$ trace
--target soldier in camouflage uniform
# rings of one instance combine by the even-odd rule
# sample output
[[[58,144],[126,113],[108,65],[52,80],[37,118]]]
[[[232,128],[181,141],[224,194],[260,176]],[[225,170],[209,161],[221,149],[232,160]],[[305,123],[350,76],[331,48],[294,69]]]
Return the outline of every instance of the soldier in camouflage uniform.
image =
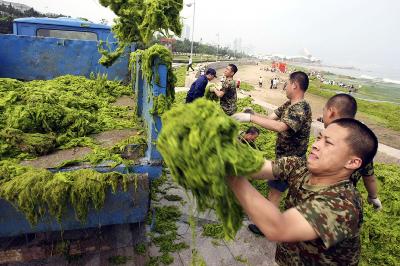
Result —
[[[353,96],[347,94],[341,93],[333,96],[329,99],[324,107],[322,120],[326,128],[332,121],[341,118],[354,118],[356,114],[357,110],[357,103]],[[378,210],[382,208],[382,204],[378,197],[378,192],[376,178],[374,175],[373,161],[364,167],[358,170],[353,173],[350,179],[353,182],[354,186],[357,186],[357,182],[362,178],[365,187],[368,193],[368,202],[374,206],[374,208]]]
[[[289,100],[273,112],[278,120],[284,123],[288,126],[288,130],[284,131],[278,133],[278,137],[276,143],[275,153],[277,159],[286,156],[292,156],[305,157],[307,150],[310,134],[312,119],[311,106],[304,100],[301,101],[293,104]]]
[[[225,79],[223,83],[222,84],[222,88],[213,90],[216,95],[220,98],[220,103],[221,107],[226,114],[228,115],[232,115],[236,112],[237,108],[236,102],[237,102],[236,82],[237,81],[233,80],[233,77],[236,73],[238,70],[235,64],[229,64],[226,68],[224,72]]]
[[[252,122],[272,131],[278,132],[275,154],[277,159],[286,156],[296,156],[305,158],[307,150],[309,139],[312,120],[312,114],[310,105],[304,100],[304,96],[309,84],[308,76],[302,71],[290,73],[289,81],[289,85],[286,91],[286,95],[289,100],[277,109],[268,118],[257,115],[253,115],[241,113],[232,116],[242,122]],[[268,181],[270,189],[268,197],[277,207],[279,205],[281,195],[288,187],[287,182],[278,180]],[[254,225],[250,225],[248,229],[257,234],[261,233]]]
[[[275,179],[286,180],[289,184],[289,189],[285,204],[285,209],[283,213],[272,203],[261,195],[251,184],[246,177],[228,177],[228,183],[245,212],[257,225],[267,238],[277,242],[276,261],[279,265],[357,265],[360,257],[360,230],[362,222],[362,210],[361,197],[351,182],[350,177],[353,171],[363,166],[372,160],[376,153],[378,144],[377,138],[369,128],[357,120],[346,118],[335,121],[322,132],[313,145],[307,162],[299,157],[283,157],[272,162],[266,160],[260,171],[251,176],[255,179]],[[363,139],[363,145],[359,146],[359,139]]]

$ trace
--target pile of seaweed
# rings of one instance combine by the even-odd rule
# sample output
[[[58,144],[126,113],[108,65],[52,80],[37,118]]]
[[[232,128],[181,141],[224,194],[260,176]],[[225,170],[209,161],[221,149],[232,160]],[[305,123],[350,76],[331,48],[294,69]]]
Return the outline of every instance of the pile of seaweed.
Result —
[[[167,69],[166,94],[161,94],[157,96],[153,96],[153,107],[150,111],[150,114],[155,115],[161,115],[171,107],[175,99],[175,87],[177,79],[175,73],[173,72],[172,65],[173,57],[171,51],[161,45],[156,44],[145,50],[138,50],[132,53],[130,59],[130,64],[132,71],[132,82],[135,88],[136,84],[136,78],[138,74],[137,63],[138,61],[141,68],[142,78],[146,81],[150,89],[153,82],[161,86],[160,78],[158,70],[160,64],[166,65]],[[148,95],[152,94],[152,90],[149,90]],[[152,71],[154,67],[156,71]]]
[[[102,43],[99,47],[99,52],[103,55],[99,62],[106,67],[111,66],[122,54],[127,46],[131,43],[135,43],[147,45],[151,40],[156,32],[168,37],[173,33],[179,36],[182,30],[182,25],[180,19],[180,12],[183,7],[183,0],[153,0],[149,1],[137,0],[100,0],[100,4],[111,9],[117,16],[112,30],[118,41],[118,46],[115,51],[106,50],[102,48]]]
[[[91,145],[89,135],[113,129],[117,129],[141,127],[134,114],[130,110],[134,107],[118,106],[112,104],[120,97],[124,95],[132,95],[132,91],[128,86],[124,86],[117,82],[108,80],[104,77],[100,77],[88,79],[84,77],[67,75],[51,80],[43,81],[37,80],[29,82],[23,82],[12,79],[0,79],[0,159],[9,158],[22,158],[38,156],[47,154],[58,148],[70,148],[76,146]]]
[[[204,99],[199,99],[192,103],[185,105],[179,105],[166,112],[162,118],[163,128],[158,140],[158,148],[161,153],[166,164],[169,168],[174,179],[183,187],[191,192],[196,200],[199,210],[214,209],[223,226],[224,233],[227,238],[233,239],[242,223],[243,217],[243,211],[226,183],[226,177],[234,175],[244,176],[257,171],[261,168],[264,161],[263,154],[238,141],[239,124],[223,112],[217,103]]]
[[[29,222],[34,225],[41,221],[46,215],[50,215],[60,222],[68,206],[72,206],[75,211],[75,216],[78,221],[85,222],[89,209],[93,208],[99,210],[104,204],[106,192],[111,188],[114,193],[120,188],[127,192],[128,186],[137,184],[137,177],[133,174],[121,174],[116,172],[104,173],[100,173],[90,169],[84,169],[71,172],[59,172],[54,174],[47,170],[22,166],[15,160],[4,160],[0,162],[0,198],[11,202],[19,210],[24,213]]]

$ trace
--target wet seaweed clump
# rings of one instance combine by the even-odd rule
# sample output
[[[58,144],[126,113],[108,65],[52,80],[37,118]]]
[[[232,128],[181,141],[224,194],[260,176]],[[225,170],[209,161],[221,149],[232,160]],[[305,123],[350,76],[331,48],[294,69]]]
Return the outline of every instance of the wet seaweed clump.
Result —
[[[106,193],[110,189],[115,193],[120,189],[126,192],[130,184],[137,185],[137,176],[133,174],[123,174],[115,172],[104,173],[100,173],[91,169],[85,169],[69,172],[63,172],[53,173],[48,170],[22,166],[15,160],[4,160],[0,162],[0,198],[8,201],[24,214],[29,222],[34,225],[41,221],[47,215],[53,217],[60,223],[66,211],[67,206],[72,206],[75,211],[76,219],[84,223],[91,208],[97,210],[101,209],[105,201]]]
[[[215,93],[210,91],[211,88],[214,88],[214,90],[217,86],[217,84],[213,83],[209,84],[208,84],[205,90],[205,92],[204,97],[209,100],[217,102],[219,102],[219,98]]]
[[[99,62],[107,67],[113,64],[119,56],[121,56],[125,48],[131,43],[137,43],[147,45],[151,40],[156,32],[168,37],[173,33],[178,36],[181,36],[182,26],[180,19],[180,13],[183,7],[183,0],[153,0],[149,1],[137,0],[100,0],[100,4],[111,9],[117,15],[112,30],[118,41],[118,46],[115,51],[99,49],[102,56]]]
[[[11,79],[0,79],[0,159],[12,157],[32,157],[47,154],[58,148],[69,148],[77,146],[92,146],[93,142],[88,137],[89,135],[113,129],[117,129],[141,127],[132,111],[133,107],[113,105],[120,96],[130,96],[134,93],[128,86],[124,86],[117,82],[108,80],[104,77],[89,79],[79,76],[68,75],[45,81],[37,80],[29,82],[22,82]]]
[[[237,138],[239,133],[239,124],[224,114],[217,103],[203,99],[199,99],[189,105],[179,105],[164,114],[162,119],[163,128],[158,140],[158,148],[175,181],[193,194],[199,210],[214,209],[223,226],[224,235],[228,238],[233,239],[242,223],[243,212],[234,195],[227,185],[225,177],[234,175],[245,176],[257,171],[261,168],[264,160],[261,152],[253,149],[246,145],[239,142]]]
[[[171,107],[175,99],[175,87],[177,80],[175,73],[173,72],[172,65],[173,57],[171,51],[161,45],[156,44],[145,50],[138,50],[132,53],[130,59],[130,65],[133,70],[132,77],[133,86],[136,86],[136,79],[138,75],[137,64],[138,61],[141,68],[142,78],[148,83],[148,89],[152,87],[153,82],[156,84],[161,86],[160,76],[158,71],[159,65],[165,65],[167,69],[166,94],[153,97],[153,107],[150,111],[150,114],[155,115],[161,115]],[[154,67],[156,71],[152,71]],[[149,94],[153,93],[149,90]]]

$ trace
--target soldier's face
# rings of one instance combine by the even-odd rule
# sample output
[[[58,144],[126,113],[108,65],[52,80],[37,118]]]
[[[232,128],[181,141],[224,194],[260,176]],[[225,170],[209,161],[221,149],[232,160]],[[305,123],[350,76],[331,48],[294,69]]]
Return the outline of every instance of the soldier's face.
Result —
[[[231,77],[233,76],[233,72],[230,66],[227,66],[224,71],[224,76],[227,77]]]
[[[323,117],[324,127],[327,128],[327,127],[332,121],[332,110],[325,105],[323,109]]]
[[[296,87],[296,83],[293,81],[289,80],[289,81],[286,91],[286,95],[288,99],[292,99],[291,98]]]
[[[244,135],[244,139],[249,142],[253,142],[257,139],[258,135],[259,134],[254,134],[248,133]]]
[[[320,134],[312,147],[312,149],[308,157],[308,168],[312,174],[334,174],[343,171],[352,171],[352,161],[355,157],[352,152],[346,140],[349,134],[348,129],[341,127],[336,124],[331,124],[322,132]]]

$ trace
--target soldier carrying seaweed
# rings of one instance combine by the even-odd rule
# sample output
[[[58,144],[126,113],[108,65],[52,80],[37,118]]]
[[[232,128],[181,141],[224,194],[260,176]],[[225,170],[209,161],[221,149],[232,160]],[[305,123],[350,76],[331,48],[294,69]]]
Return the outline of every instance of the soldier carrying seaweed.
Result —
[[[304,100],[304,95],[309,83],[308,76],[303,72],[298,71],[291,74],[289,80],[289,85],[286,93],[288,100],[283,105],[278,108],[269,116],[265,117],[258,114],[242,113],[235,114],[231,116],[241,122],[252,122],[265,128],[273,131],[278,132],[275,151],[276,159],[286,156],[295,156],[305,158],[309,139],[312,119],[311,108],[307,101]],[[270,180],[268,184],[270,188],[268,199],[276,205],[274,206],[279,206],[281,194],[288,188],[288,183],[284,180]],[[263,234],[254,224],[249,224],[249,230],[256,234]]]
[[[371,162],[377,151],[378,141],[374,133],[365,124],[350,118],[343,118],[334,121],[320,134],[313,146],[307,162],[298,157],[283,157],[273,161],[266,161],[260,171],[252,175],[253,179],[286,180],[289,185],[288,195],[285,202],[285,209],[283,213],[270,201],[264,198],[251,184],[246,177],[228,177],[228,183],[240,204],[251,219],[269,240],[278,242],[276,253],[276,262],[280,265],[357,265],[360,257],[360,229],[362,221],[362,207],[361,198],[350,179],[353,172],[365,166]],[[363,140],[363,145],[359,145],[359,140]]]

